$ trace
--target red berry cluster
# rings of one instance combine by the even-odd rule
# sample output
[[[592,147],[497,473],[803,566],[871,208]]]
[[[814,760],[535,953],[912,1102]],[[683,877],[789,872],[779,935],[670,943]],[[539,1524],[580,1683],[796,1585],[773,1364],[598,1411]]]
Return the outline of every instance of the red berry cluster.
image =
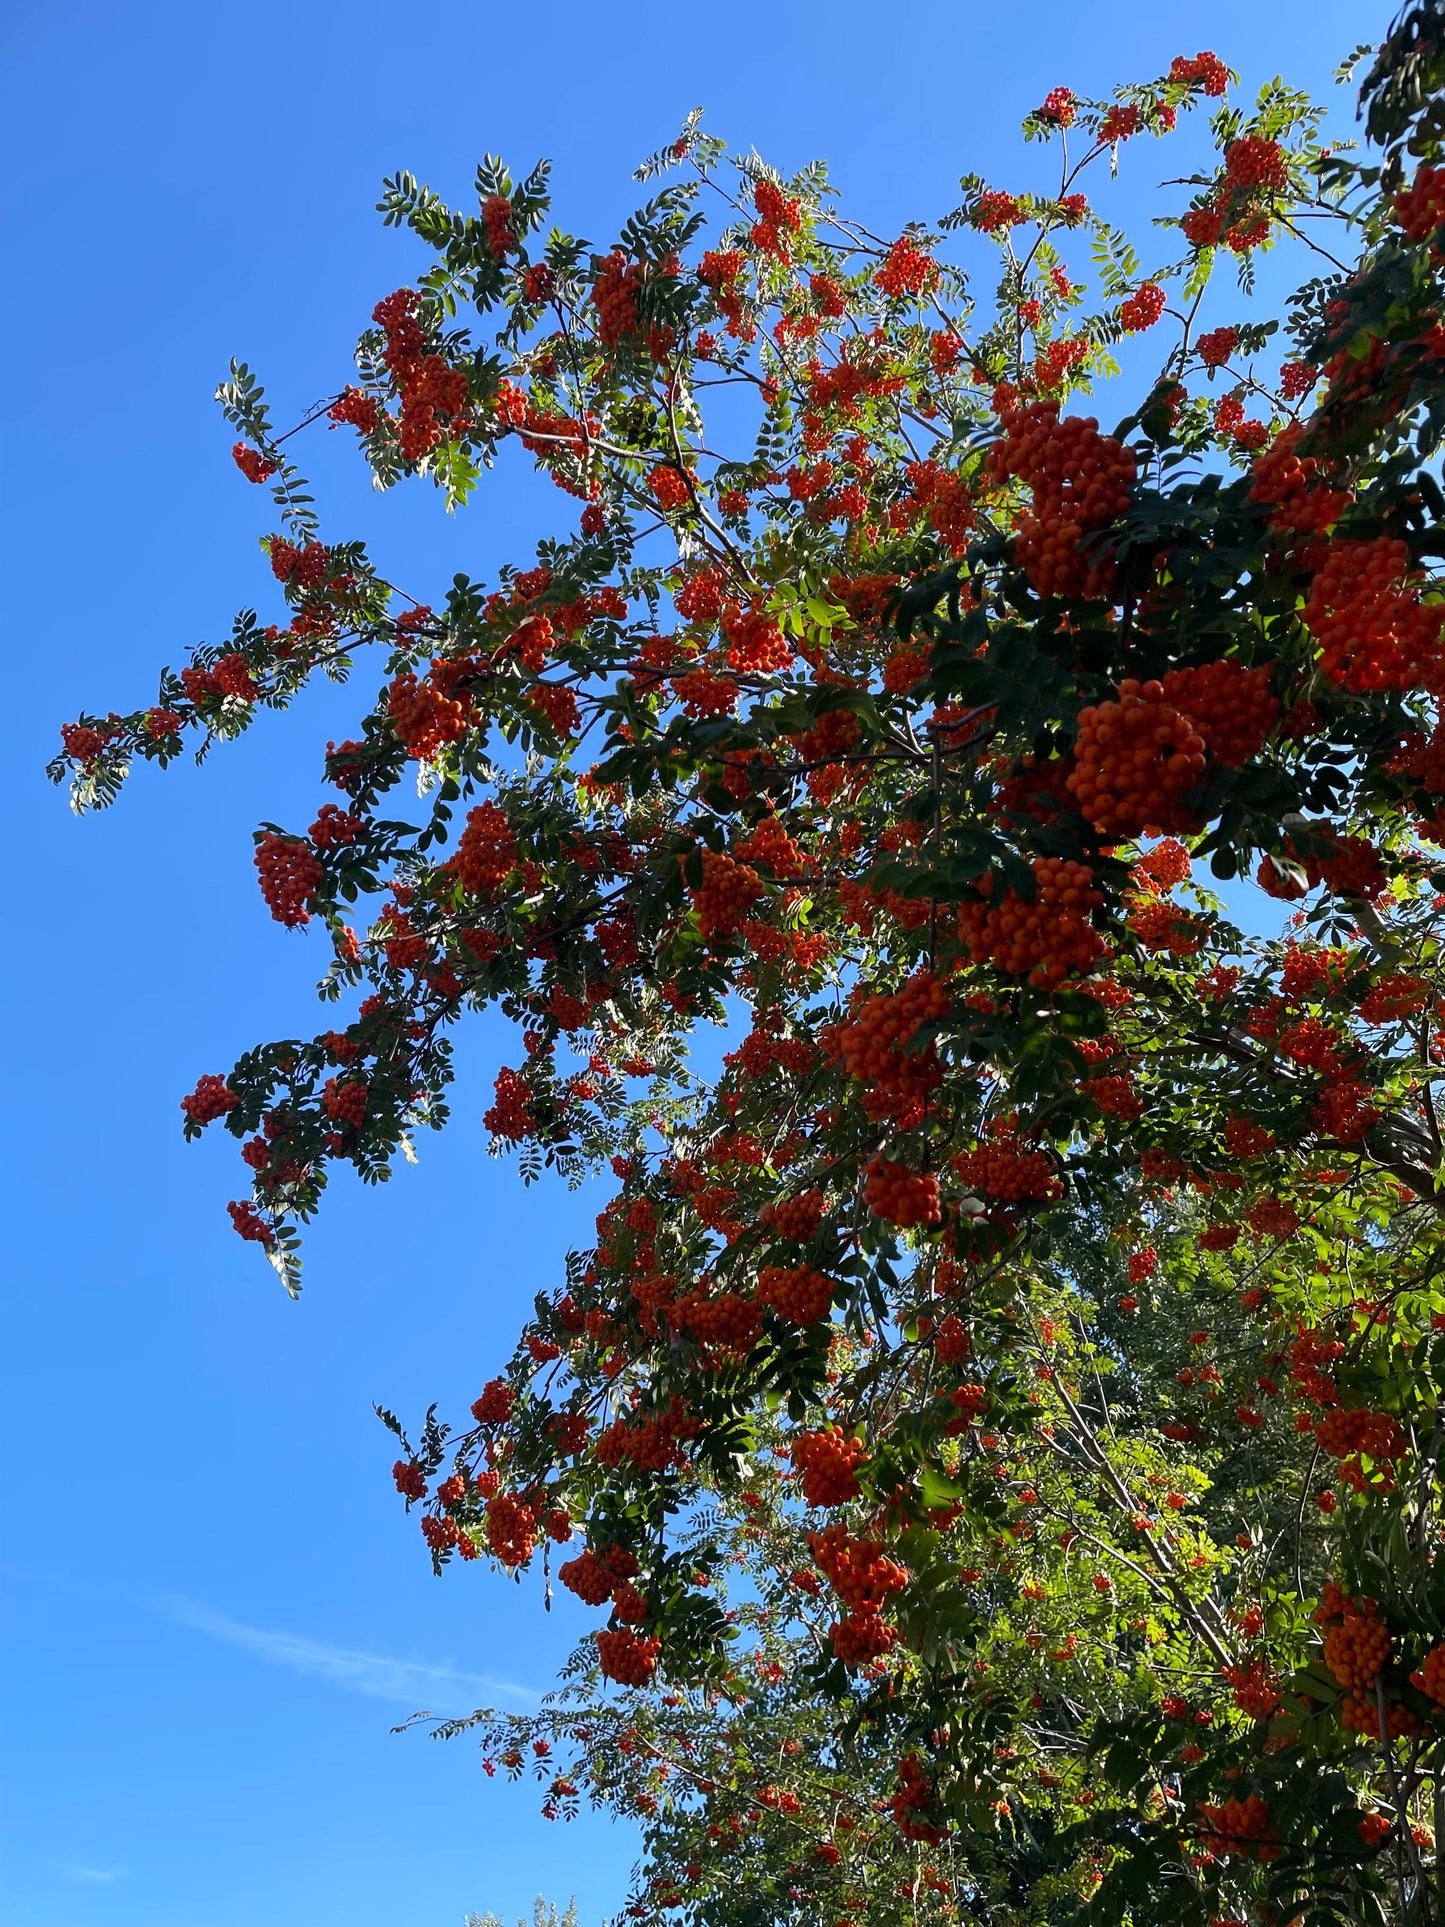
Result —
[[[347,424],[354,426],[364,435],[374,433],[383,413],[379,401],[354,386],[348,386],[328,411],[328,418],[334,425]]]
[[[518,242],[511,223],[512,209],[510,201],[502,194],[492,193],[483,201],[482,214],[490,251],[499,261],[517,248]]]
[[[424,762],[435,761],[447,744],[459,740],[467,731],[467,708],[443,692],[429,678],[420,680],[411,672],[405,672],[393,681],[388,690],[388,709],[393,731],[412,757]]]
[[[1200,1842],[1205,1851],[1221,1857],[1232,1855],[1266,1861],[1278,1858],[1282,1850],[1278,1844],[1271,1809],[1261,1795],[1251,1794],[1242,1798],[1232,1797],[1219,1804],[1201,1802],[1198,1810],[1201,1822]]]
[[[829,1316],[836,1287],[835,1281],[819,1271],[805,1265],[796,1267],[763,1266],[758,1273],[757,1301],[791,1323],[804,1328],[815,1325]]]
[[[672,463],[660,463],[653,467],[648,476],[648,485],[663,511],[681,511],[691,505],[692,495],[687,476]]]
[[[889,1596],[907,1585],[908,1571],[887,1556],[877,1542],[852,1538],[841,1524],[833,1524],[821,1532],[810,1532],[806,1538],[812,1557],[848,1609],[846,1617],[832,1628],[831,1638],[836,1655],[851,1664],[866,1663],[890,1649],[898,1636],[882,1617],[882,1608]]]
[[[348,1124],[357,1129],[363,1125],[367,1113],[368,1087],[364,1080],[354,1079],[343,1081],[332,1077],[325,1083],[322,1093],[322,1102],[328,1116],[335,1122]]]
[[[398,1459],[391,1470],[397,1490],[409,1500],[418,1500],[426,1496],[427,1490],[426,1476],[421,1466],[413,1461]]]
[[[1288,185],[1288,168],[1283,151],[1277,142],[1267,138],[1253,135],[1243,135],[1230,142],[1225,155],[1225,175],[1230,187],[1248,192],[1261,191],[1282,192]]]
[[[486,1513],[486,1533],[489,1549],[506,1566],[516,1568],[526,1565],[530,1559],[536,1542],[536,1518],[531,1508],[511,1494],[499,1492],[488,1499]]]
[[[1445,223],[1445,168],[1420,165],[1410,186],[1394,196],[1392,205],[1396,220],[1407,238],[1418,243],[1431,239]]]
[[[646,1685],[655,1671],[662,1642],[655,1636],[643,1636],[625,1628],[602,1630],[597,1635],[599,1665],[603,1676],[621,1684],[640,1688]]]
[[[1220,98],[1227,90],[1230,70],[1213,52],[1203,51],[1192,58],[1177,56],[1172,60],[1168,78],[1173,84],[1200,87],[1207,96]]]
[[[494,1102],[483,1115],[484,1127],[496,1137],[512,1142],[520,1142],[531,1136],[537,1125],[531,1106],[532,1092],[525,1080],[514,1070],[504,1067],[497,1075],[494,1088]]]
[[[1303,618],[1319,645],[1322,671],[1335,683],[1357,693],[1389,689],[1412,690],[1439,674],[1441,630],[1445,609],[1425,605],[1420,599],[1419,576],[1406,543],[1397,537],[1380,536],[1364,540],[1340,540],[1329,544],[1312,583]]]
[[[1066,87],[1056,87],[1050,91],[1039,108],[1035,112],[1035,118],[1049,125],[1065,129],[1072,125],[1076,116],[1077,102],[1072,90]]]
[[[763,1206],[759,1213],[760,1221],[775,1231],[778,1236],[800,1243],[809,1243],[816,1234],[827,1209],[826,1201],[821,1191],[813,1189],[798,1196],[773,1201]]]
[[[233,1201],[226,1206],[234,1229],[242,1239],[259,1243],[268,1247],[275,1243],[275,1232],[269,1224],[250,1203]]]
[[[707,941],[736,934],[751,907],[765,892],[757,871],[721,853],[705,850],[701,855],[704,882],[691,893],[700,931]]]
[[[878,1154],[865,1167],[864,1202],[874,1215],[903,1229],[925,1224],[938,1224],[943,1220],[937,1179],[930,1175],[916,1175],[903,1166]]]
[[[1096,889],[1090,867],[1064,858],[1036,858],[1031,865],[1036,885],[1033,902],[1026,902],[1009,886],[994,904],[992,873],[981,881],[984,901],[964,903],[958,914],[958,931],[974,963],[990,963],[1007,974],[1026,978],[1039,987],[1052,988],[1070,975],[1086,973],[1104,953],[1105,945],[1088,920],[1088,913],[1103,903],[1102,893]]]
[[[240,1104],[241,1097],[230,1088],[223,1077],[218,1075],[204,1075],[199,1078],[196,1089],[181,1100],[181,1108],[189,1121],[202,1125],[228,1114]]]
[[[1189,717],[1164,700],[1162,684],[1128,679],[1119,686],[1119,701],[1089,706],[1080,712],[1075,769],[1067,780],[1082,815],[1102,832],[1123,838],[1151,830],[1188,830],[1196,826],[1182,799],[1201,777],[1205,763],[1205,741]]]
[[[906,1839],[922,1844],[937,1845],[947,1838],[947,1829],[919,1819],[918,1813],[930,1804],[933,1796],[933,1789],[915,1753],[910,1753],[899,1763],[898,1786],[889,1803],[896,1825]]]
[[[1239,339],[1238,330],[1232,326],[1224,326],[1201,334],[1195,344],[1195,351],[1205,367],[1213,368],[1225,365],[1237,346]]]
[[[884,260],[874,271],[873,280],[879,291],[891,298],[899,299],[928,293],[937,282],[939,270],[936,263],[908,237],[902,237],[891,245]]]
[[[308,905],[324,877],[324,866],[307,843],[268,831],[258,842],[253,859],[259,875],[262,894],[274,919],[289,927],[298,927],[309,922]]]
[[[277,473],[277,463],[239,441],[234,444],[231,452],[236,465],[251,482],[259,484],[268,480]]]
[[[1280,715],[1280,703],[1270,688],[1272,670],[1268,664],[1250,670],[1230,657],[1165,673],[1161,685],[1163,702],[1176,708],[1191,720],[1204,740],[1207,751],[1218,763],[1238,768],[1257,754]]]
[[[1271,505],[1270,524],[1276,529],[1302,534],[1320,534],[1332,526],[1352,501],[1349,491],[1328,486],[1326,465],[1318,458],[1297,453],[1305,431],[1301,423],[1287,427],[1253,464],[1250,501]]]
[[[1005,1203],[1043,1202],[1062,1196],[1063,1188],[1044,1151],[1025,1149],[1016,1139],[1001,1137],[959,1154],[952,1161],[953,1169],[964,1182],[981,1195]]]
[[[1156,324],[1167,305],[1165,293],[1156,283],[1145,282],[1122,305],[1120,311],[1120,324],[1126,332],[1141,332]]]
[[[1039,594],[1091,598],[1108,594],[1116,572],[1111,558],[1093,554],[1086,560],[1079,549],[1082,538],[1105,528],[1125,511],[1137,470],[1133,452],[1111,437],[1100,435],[1095,418],[1071,417],[1060,420],[1058,402],[1040,401],[1000,411],[1005,434],[987,457],[987,473],[999,482],[1016,476],[1033,491],[1033,508],[1019,517],[1014,553]]]
[[[941,1080],[942,1070],[931,1042],[919,1051],[907,1048],[925,1024],[941,1022],[949,1013],[950,1001],[946,988],[925,970],[911,979],[898,992],[861,999],[837,1033],[842,1060],[850,1076],[864,1086],[863,1102],[870,1118],[915,1122],[921,1113],[928,1094]]]
[[[642,268],[637,262],[628,262],[620,251],[614,250],[602,260],[592,291],[592,301],[597,312],[599,341],[605,346],[614,346],[624,338],[636,333],[639,325],[637,299],[642,279]]]
[[[776,619],[763,608],[739,609],[730,606],[724,609],[721,626],[728,645],[727,656],[729,667],[738,674],[766,675],[788,667],[793,657],[792,647],[777,625]]]
[[[795,1434],[789,1447],[793,1463],[800,1476],[805,1501],[809,1506],[827,1507],[843,1504],[859,1496],[858,1468],[867,1462],[869,1452],[862,1440],[845,1434],[834,1424],[815,1432]]]
[[[516,866],[517,850],[515,834],[505,812],[495,802],[489,801],[470,811],[455,852],[445,867],[455,875],[465,891],[473,895],[490,893],[498,890]]]
[[[465,370],[451,367],[441,355],[427,354],[425,336],[415,317],[418,299],[414,290],[402,289],[382,300],[372,314],[387,338],[383,358],[398,390],[402,403],[400,434],[401,453],[408,462],[420,461],[445,438],[446,432],[456,433],[467,401],[468,385]]]

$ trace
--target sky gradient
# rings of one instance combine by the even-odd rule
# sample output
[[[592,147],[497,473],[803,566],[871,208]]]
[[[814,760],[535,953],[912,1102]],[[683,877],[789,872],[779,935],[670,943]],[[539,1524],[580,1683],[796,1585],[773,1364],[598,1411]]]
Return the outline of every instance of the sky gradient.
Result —
[[[464,1042],[451,1131],[380,1192],[340,1179],[307,1246],[305,1296],[294,1306],[223,1214],[239,1183],[234,1141],[183,1145],[178,1097],[257,1039],[315,1029],[322,947],[268,920],[249,859],[255,822],[307,823],[321,797],[319,745],[348,733],[372,686],[316,691],[207,763],[142,773],[110,814],[78,823],[40,773],[66,717],[147,700],[158,668],[253,604],[273,618],[281,605],[255,542],[271,526],[266,496],[238,478],[212,391],[233,352],[262,374],[281,422],[343,382],[355,336],[377,298],[416,274],[421,252],[373,214],[380,178],[403,166],[461,203],[482,152],[555,160],[556,219],[604,244],[635,199],[630,169],[702,101],[712,128],[788,170],[824,154],[849,207],[882,234],[950,206],[964,170],[1013,185],[1019,118],[1057,83],[1090,94],[1209,46],[1243,72],[1245,96],[1276,71],[1322,93],[1337,60],[1390,17],[1374,0],[1178,0],[1172,5],[891,0],[889,7],[744,2],[719,14],[662,5],[398,9],[369,0],[196,5],[13,0],[0,17],[9,110],[4,134],[4,494],[16,732],[4,769],[7,851],[5,1186],[4,1775],[0,1924],[34,1927],[457,1927],[470,1907],[514,1918],[540,1889],[596,1923],[623,1898],[633,1837],[596,1819],[550,1828],[531,1794],[484,1780],[473,1748],[388,1731],[416,1707],[532,1706],[591,1613],[471,1567],[437,1582],[387,1477],[395,1449],[369,1408],[462,1410],[510,1350],[518,1320],[598,1206],[487,1158],[479,1118],[504,1047],[502,1026],[480,1019]],[[365,534],[386,574],[425,599],[459,567],[481,578],[554,526],[560,497],[511,466],[452,524],[424,485],[373,497],[343,435],[307,448],[329,536]],[[1152,144],[1125,154],[1118,220],[1180,163]]]

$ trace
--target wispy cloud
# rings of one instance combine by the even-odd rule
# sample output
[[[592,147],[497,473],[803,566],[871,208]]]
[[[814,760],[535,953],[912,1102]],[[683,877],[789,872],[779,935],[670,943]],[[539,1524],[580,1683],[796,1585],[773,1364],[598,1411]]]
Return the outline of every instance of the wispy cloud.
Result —
[[[446,1666],[437,1666],[348,1649],[288,1632],[255,1628],[189,1599],[172,1597],[159,1602],[166,1615],[178,1624],[248,1652],[266,1663],[285,1666],[306,1675],[326,1680],[349,1691],[416,1708],[439,1696],[463,1694],[472,1699],[480,1692],[530,1704],[540,1697],[535,1691],[515,1683],[471,1674]]]
[[[121,1869],[94,1868],[71,1863],[59,1863],[60,1871],[70,1878],[86,1883],[107,1884],[119,1879]]]

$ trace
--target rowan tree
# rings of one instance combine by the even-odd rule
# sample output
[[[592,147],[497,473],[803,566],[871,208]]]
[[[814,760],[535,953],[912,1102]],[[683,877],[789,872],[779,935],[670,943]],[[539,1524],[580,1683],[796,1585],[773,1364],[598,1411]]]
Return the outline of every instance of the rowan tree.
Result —
[[[475,215],[398,174],[381,210],[436,251],[432,269],[378,303],[351,382],[304,425],[349,426],[380,485],[426,477],[457,508],[515,441],[577,506],[528,563],[411,603],[358,543],[324,540],[304,479],[244,365],[221,388],[243,474],[273,492],[282,623],[245,614],[131,715],[81,715],[54,766],[84,809],[110,801],[136,759],[169,762],[380,650],[384,683],[354,739],[326,748],[330,800],[306,830],[262,825],[255,862],[273,916],[328,932],[334,1029],[260,1047],[183,1099],[188,1134],[222,1123],[253,1180],[230,1217],[298,1290],[297,1236],[338,1160],[374,1182],[445,1109],[453,1025],[495,1003],[522,1031],[484,1125],[530,1177],[613,1171],[617,1193],[457,1430],[429,1416],[394,1468],[434,1559],[549,1571],[605,1619],[542,1724],[481,1717],[492,1769],[538,1762],[556,1815],[586,1795],[642,1813],[648,1853],[633,1912],[702,1922],[943,1920],[1228,1923],[1445,1920],[1435,1845],[1445,1793],[1445,1585],[1437,1566],[1445,1300],[1441,1287],[1445,686],[1438,451],[1445,424],[1445,6],[1413,0],[1363,77],[1364,149],[1325,144],[1319,110],[1277,81],[1245,108],[1212,52],[1095,102],[1057,87],[1024,124],[1054,174],[1032,190],[967,178],[953,212],[890,238],[842,214],[820,166],[787,180],[688,124],[641,172],[662,183],[607,250],[549,231],[546,170],[479,169]],[[1165,190],[1146,261],[1092,204],[1088,189],[1190,113],[1207,116],[1213,164]],[[1298,906],[1278,939],[1248,941],[1204,882],[1206,872]],[[1292,247],[1307,278],[1278,315],[1252,299],[1257,258]],[[1113,394],[1114,350],[1131,336],[1129,413],[1110,431],[1070,404]],[[700,1082],[686,1052],[699,1024],[727,1027],[723,1073]]]

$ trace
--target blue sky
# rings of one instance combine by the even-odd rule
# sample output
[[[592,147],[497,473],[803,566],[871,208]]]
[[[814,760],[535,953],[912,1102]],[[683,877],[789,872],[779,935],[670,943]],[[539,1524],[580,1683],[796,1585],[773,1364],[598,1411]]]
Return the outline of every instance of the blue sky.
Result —
[[[9,100],[5,141],[4,498],[15,730],[6,760],[4,1204],[8,1315],[4,1419],[4,1927],[457,1927],[468,1907],[518,1913],[536,1891],[579,1896],[588,1927],[622,1899],[633,1840],[597,1820],[549,1828],[531,1796],[483,1780],[474,1749],[387,1731],[416,1706],[532,1705],[587,1616],[472,1568],[436,1582],[386,1476],[393,1453],[369,1406],[465,1408],[597,1206],[486,1159],[479,1117],[504,1046],[499,1029],[473,1026],[450,1131],[386,1191],[339,1184],[307,1251],[306,1296],[294,1307],[222,1213],[237,1190],[233,1143],[182,1145],[178,1096],[254,1040],[312,1026],[320,951],[267,919],[249,861],[255,821],[307,822],[320,798],[318,752],[369,690],[319,692],[199,770],[144,774],[110,815],[78,824],[40,774],[65,717],[147,699],[157,667],[268,595],[265,497],[239,480],[211,391],[233,352],[261,371],[282,419],[341,383],[354,335],[377,298],[416,273],[418,255],[372,214],[380,177],[404,166],[461,201],[482,152],[555,159],[558,219],[603,241],[632,204],[631,167],[702,101],[711,127],[788,168],[825,154],[851,207],[882,233],[943,208],[965,169],[1011,184],[1017,120],[1055,83],[1088,93],[1212,46],[1254,86],[1277,71],[1323,92],[1336,60],[1391,12],[1372,0],[1175,0],[1172,5],[894,0],[886,7],[747,0],[720,14],[663,5],[400,9],[371,0],[196,5],[12,0],[0,17]],[[530,550],[560,500],[511,471],[450,525],[427,488],[370,498],[340,436],[312,445],[330,535],[366,533],[387,572],[417,595]],[[1121,211],[1180,162],[1149,146],[1126,154]]]

